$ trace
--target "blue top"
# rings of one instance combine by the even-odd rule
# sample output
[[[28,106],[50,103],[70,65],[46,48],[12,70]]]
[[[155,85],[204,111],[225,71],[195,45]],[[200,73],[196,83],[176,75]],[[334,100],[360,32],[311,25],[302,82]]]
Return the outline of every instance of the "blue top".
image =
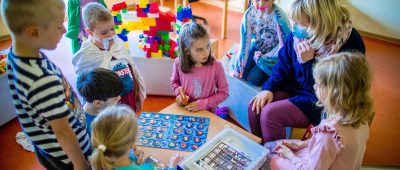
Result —
[[[278,55],[279,59],[278,63],[274,66],[273,71],[267,82],[264,83],[262,90],[268,90],[272,92],[281,91],[287,91],[294,95],[294,96],[288,99],[301,110],[312,124],[317,125],[321,120],[321,116],[322,108],[316,106],[317,98],[313,86],[315,82],[313,75],[313,67],[317,60],[313,59],[302,64],[297,61],[297,56],[293,46],[293,33],[290,33],[283,48],[281,48]],[[340,48],[339,52],[346,51],[352,51],[356,50],[365,54],[365,45],[359,33],[353,28],[350,36],[345,44]]]
[[[115,166],[115,170],[153,170],[157,169],[154,164],[150,163],[145,161],[144,163],[140,165],[136,164],[137,158],[133,153],[133,150],[130,150],[130,158],[132,161],[132,163],[126,166],[116,167]],[[175,168],[166,168],[166,170],[175,170]]]
[[[94,116],[86,112],[85,111],[86,123],[87,130],[89,135],[91,136],[91,128],[92,130],[91,126],[92,128],[91,124],[96,117],[97,116]]]

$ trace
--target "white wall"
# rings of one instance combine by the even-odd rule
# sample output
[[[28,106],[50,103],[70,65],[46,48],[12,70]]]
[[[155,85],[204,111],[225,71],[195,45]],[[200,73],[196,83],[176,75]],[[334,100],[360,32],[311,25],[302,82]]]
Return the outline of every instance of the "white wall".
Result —
[[[400,0],[339,0],[343,5],[347,7],[351,14],[351,18],[353,23],[353,26],[359,30],[366,32],[375,34],[383,36],[400,40],[400,13],[395,11],[397,11],[400,9]],[[290,0],[276,0],[276,3],[279,4],[282,8],[287,9],[287,5],[292,1]]]

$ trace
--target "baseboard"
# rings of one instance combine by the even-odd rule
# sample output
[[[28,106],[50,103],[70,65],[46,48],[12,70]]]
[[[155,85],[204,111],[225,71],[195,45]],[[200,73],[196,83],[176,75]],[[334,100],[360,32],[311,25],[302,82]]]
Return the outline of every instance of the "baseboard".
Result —
[[[0,41],[7,40],[11,38],[10,34],[8,34],[0,36]]]
[[[400,44],[400,39],[398,39],[394,38],[381,35],[380,35],[373,33],[372,33],[365,31],[357,29],[358,32],[363,36],[372,38],[385,41],[396,44]]]

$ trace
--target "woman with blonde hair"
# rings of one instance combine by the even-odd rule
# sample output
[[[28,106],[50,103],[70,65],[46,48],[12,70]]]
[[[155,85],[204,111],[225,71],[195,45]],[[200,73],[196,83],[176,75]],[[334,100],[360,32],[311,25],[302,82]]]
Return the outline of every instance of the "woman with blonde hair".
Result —
[[[137,150],[135,144],[137,133],[137,119],[133,110],[129,106],[123,105],[118,105],[114,106],[111,106],[103,110],[95,119],[92,124],[92,145],[96,148],[90,157],[91,166],[96,170],[107,170],[111,169],[120,170],[144,169],[149,167],[149,165],[142,164],[143,160],[143,151]],[[179,161],[183,158],[181,154],[173,155],[170,160],[169,169],[174,169]],[[135,154],[134,158],[130,157],[131,151]]]
[[[304,128],[311,124],[316,125],[320,124],[322,108],[316,105],[317,98],[313,87],[314,83],[313,71],[313,67],[317,61],[339,52],[353,50],[365,53],[365,47],[362,38],[352,26],[350,19],[349,11],[344,7],[339,4],[338,0],[294,0],[289,9],[289,17],[293,22],[293,30],[289,35],[285,45],[280,50],[278,55],[279,59],[278,63],[274,67],[273,72],[268,80],[262,87],[262,91],[251,100],[249,107],[249,122],[252,133],[260,137],[266,142],[285,138],[285,127],[291,127]]]
[[[316,94],[318,98],[317,105],[324,107],[324,118],[318,126],[314,127],[311,131],[313,135],[311,139],[306,141],[298,141],[288,140],[278,141],[278,145],[275,150],[278,154],[271,159],[270,164],[270,169],[360,169],[365,151],[366,147],[366,143],[369,136],[369,124],[373,115],[372,108],[373,101],[371,95],[371,72],[364,55],[360,53],[350,53],[346,52],[337,54],[327,58],[321,59],[316,65],[314,71]]]

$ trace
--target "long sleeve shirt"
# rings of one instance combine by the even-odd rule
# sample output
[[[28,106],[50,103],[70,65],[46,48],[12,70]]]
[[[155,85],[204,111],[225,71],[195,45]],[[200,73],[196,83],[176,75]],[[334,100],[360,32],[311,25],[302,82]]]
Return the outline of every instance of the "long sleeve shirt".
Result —
[[[224,71],[222,65],[219,61],[215,60],[209,65],[205,65],[201,67],[193,67],[190,73],[183,73],[180,66],[179,58],[177,58],[174,63],[172,76],[171,80],[171,84],[176,96],[178,96],[179,92],[178,88],[183,87],[187,96],[189,96],[189,102],[197,101],[198,106],[199,110],[208,110],[214,112],[216,107],[225,100],[228,96],[228,86]]]

